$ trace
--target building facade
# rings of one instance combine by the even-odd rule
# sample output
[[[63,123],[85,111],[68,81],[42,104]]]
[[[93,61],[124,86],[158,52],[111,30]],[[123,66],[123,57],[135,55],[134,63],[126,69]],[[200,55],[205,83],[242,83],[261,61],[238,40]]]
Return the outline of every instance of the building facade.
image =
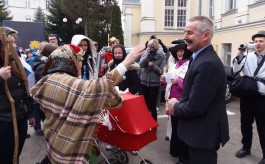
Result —
[[[251,36],[260,30],[265,30],[265,0],[222,0],[224,1],[216,0],[123,0],[122,5],[125,45],[128,46],[134,46],[141,43],[145,43],[149,38],[150,35],[155,34],[163,41],[165,45],[170,46],[173,40],[182,38],[184,33],[184,28],[189,18],[198,15],[204,15],[209,17],[213,20],[215,27],[215,34],[213,38],[212,43],[215,49],[225,65],[231,65],[232,60],[236,55],[240,44],[251,44]]]
[[[41,7],[42,11],[46,14],[50,13],[47,10],[50,4],[50,0],[4,0],[5,5],[8,9],[13,17],[12,21],[30,22],[32,22],[33,21],[35,12],[38,7]]]

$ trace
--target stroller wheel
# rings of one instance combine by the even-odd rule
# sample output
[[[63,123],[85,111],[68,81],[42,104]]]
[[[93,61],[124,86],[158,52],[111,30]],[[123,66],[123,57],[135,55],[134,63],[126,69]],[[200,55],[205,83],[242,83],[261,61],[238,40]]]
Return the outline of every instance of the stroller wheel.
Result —
[[[130,153],[135,156],[137,156],[138,155],[136,151],[131,151]]]
[[[146,159],[145,159],[141,161],[140,164],[152,164],[152,162]]]
[[[126,152],[125,152],[121,150],[120,150],[116,152],[115,153],[114,155],[117,160],[118,161],[120,162],[118,163],[128,163],[129,162],[129,158]]]

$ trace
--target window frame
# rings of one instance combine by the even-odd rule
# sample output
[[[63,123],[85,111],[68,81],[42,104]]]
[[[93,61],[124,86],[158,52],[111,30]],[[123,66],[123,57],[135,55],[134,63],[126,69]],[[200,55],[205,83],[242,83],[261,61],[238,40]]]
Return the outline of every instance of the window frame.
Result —
[[[214,17],[214,0],[209,0],[209,17],[212,18]]]
[[[30,8],[30,0],[25,0],[25,6],[26,8]]]
[[[236,4],[237,6],[236,0],[227,0],[227,11],[233,10],[236,9]]]
[[[45,6],[47,10],[50,6],[50,2],[51,4],[50,0],[45,0]]]
[[[165,0],[164,20],[164,28],[167,29],[173,29],[184,28],[185,26],[186,25],[188,12],[187,13],[188,7],[187,8],[188,0]]]

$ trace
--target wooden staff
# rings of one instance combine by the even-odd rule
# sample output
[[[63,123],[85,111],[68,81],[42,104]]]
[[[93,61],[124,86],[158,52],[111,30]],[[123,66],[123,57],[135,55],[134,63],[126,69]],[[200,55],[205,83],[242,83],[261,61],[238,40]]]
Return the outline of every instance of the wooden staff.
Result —
[[[4,83],[4,87],[5,91],[10,103],[11,107],[12,117],[14,133],[14,138],[15,144],[13,156],[13,164],[17,164],[18,163],[17,158],[18,160],[18,156],[19,138],[17,124],[16,112],[15,107],[15,103],[14,99],[13,99],[8,87],[7,80],[5,80]],[[4,33],[2,33],[2,43],[4,46],[4,57],[5,55],[4,63],[4,67],[7,67],[9,64],[9,47],[13,45],[9,43],[8,43],[6,34]]]

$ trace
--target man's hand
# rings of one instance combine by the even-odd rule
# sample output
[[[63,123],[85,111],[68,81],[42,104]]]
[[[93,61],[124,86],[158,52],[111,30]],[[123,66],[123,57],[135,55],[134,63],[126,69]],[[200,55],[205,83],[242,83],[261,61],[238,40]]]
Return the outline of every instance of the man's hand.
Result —
[[[9,66],[5,67],[0,68],[0,75],[4,80],[8,80],[11,76],[11,67]]]
[[[165,107],[166,113],[167,115],[171,115],[174,116],[174,105],[179,102],[176,98],[172,98],[168,100],[166,104],[166,109]]]

